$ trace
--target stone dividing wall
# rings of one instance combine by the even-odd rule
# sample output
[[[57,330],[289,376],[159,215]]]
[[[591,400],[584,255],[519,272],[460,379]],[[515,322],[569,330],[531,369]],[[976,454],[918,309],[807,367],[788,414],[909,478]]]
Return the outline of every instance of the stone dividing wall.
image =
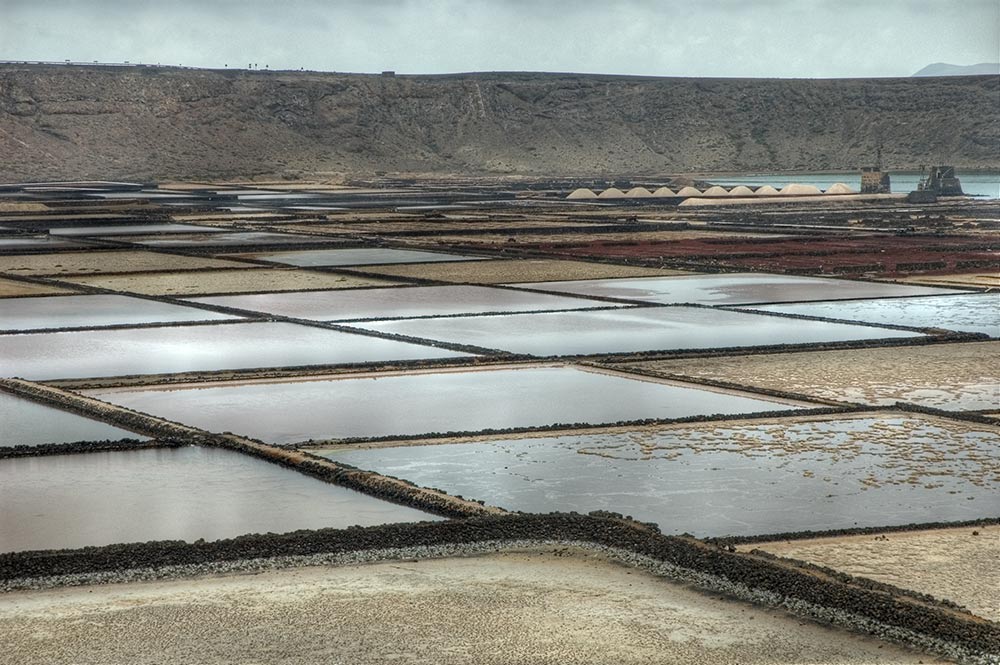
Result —
[[[290,468],[323,481],[342,486],[385,500],[446,517],[453,518],[506,513],[503,509],[453,496],[439,490],[421,487],[407,481],[365,470],[300,451],[289,450],[230,433],[215,434],[162,419],[80,395],[20,379],[0,379],[0,389],[65,410],[81,414],[130,429],[156,438],[169,440],[181,445],[201,445],[225,448]]]
[[[615,549],[747,589],[788,608],[815,607],[863,619],[868,629],[887,635],[914,633],[983,662],[993,654],[1000,654],[1000,626],[919,594],[776,557],[730,551],[687,536],[663,536],[653,527],[606,513],[579,514],[556,513],[478,517],[460,521],[426,522],[245,536],[212,542],[163,541],[66,550],[23,552],[0,555],[0,589],[30,585],[30,579],[218,562],[466,543],[525,541],[584,542]]]
[[[142,440],[131,438],[115,440],[83,441],[34,445],[20,445],[5,447],[0,447],[0,459],[37,456],[98,452],[135,450],[153,448],[173,448],[180,447],[185,444],[178,441],[164,440]]]
[[[701,541],[725,547],[747,544],[810,539],[871,534],[876,535],[890,533],[923,530],[969,527],[988,526],[1000,524],[1000,516],[961,521],[912,523],[900,525],[869,527],[856,527],[830,530],[787,532],[741,536],[730,536],[705,538]],[[773,556],[768,553],[763,554]]]

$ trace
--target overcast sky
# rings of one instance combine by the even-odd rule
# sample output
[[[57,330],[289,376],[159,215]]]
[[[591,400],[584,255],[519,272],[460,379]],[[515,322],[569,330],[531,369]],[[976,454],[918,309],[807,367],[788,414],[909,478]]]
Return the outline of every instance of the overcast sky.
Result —
[[[563,71],[668,76],[806,77],[909,76],[929,63],[969,64],[1000,61],[1000,2],[993,0],[718,0],[700,3],[665,0],[283,0],[0,0],[0,60],[59,60],[162,63],[204,67],[244,67],[257,62],[260,68],[368,72],[432,73],[507,70]]]

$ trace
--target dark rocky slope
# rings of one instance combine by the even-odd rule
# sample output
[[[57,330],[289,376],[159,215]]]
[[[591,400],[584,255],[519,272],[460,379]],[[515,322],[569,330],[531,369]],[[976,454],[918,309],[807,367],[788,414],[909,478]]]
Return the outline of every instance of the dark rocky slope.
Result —
[[[820,80],[755,80],[616,77],[597,75],[506,73],[419,77],[172,69],[168,68],[1,65],[0,80],[0,180],[111,178],[154,179],[267,175],[312,178],[377,172],[557,175],[648,174],[722,170],[797,170],[852,169],[870,162],[881,139],[888,168],[913,168],[926,163],[950,163],[966,169],[1000,167],[1000,80],[994,77]]]

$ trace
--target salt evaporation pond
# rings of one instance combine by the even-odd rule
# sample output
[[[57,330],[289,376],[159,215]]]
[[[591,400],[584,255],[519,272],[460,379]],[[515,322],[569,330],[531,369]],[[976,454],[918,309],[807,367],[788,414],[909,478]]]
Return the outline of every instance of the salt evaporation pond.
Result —
[[[118,440],[128,438],[144,440],[148,438],[101,422],[57,409],[6,393],[0,393],[0,447],[11,447],[21,445],[35,445],[84,441]]]
[[[299,529],[335,528],[440,519],[429,514],[335,486],[264,461],[223,449],[187,447],[9,459],[0,463],[0,551],[67,548],[153,540],[216,540],[250,533],[287,532]]]
[[[338,242],[334,239],[307,235],[264,232],[238,232],[234,233],[220,233],[208,235],[198,234],[161,237],[138,238],[131,241],[136,244],[151,247],[222,247],[254,245],[301,244],[321,243],[328,244]]]
[[[211,431],[232,431],[275,444],[354,437],[406,436],[419,434],[546,426],[561,423],[598,424],[654,418],[674,418],[704,414],[765,412],[798,408],[792,403],[634,379],[568,367],[536,367],[515,369],[431,372],[318,380],[237,383],[209,386],[193,384],[179,388],[112,389],[91,391],[87,394],[116,404]]]
[[[633,309],[503,315],[482,317],[433,318],[351,324],[360,328],[540,356],[569,355],[756,346],[763,345],[821,343],[874,339],[919,337],[919,333],[849,324],[812,321],[705,308],[683,307],[646,307]]]
[[[1000,337],[1000,293],[978,293],[974,294],[891,299],[857,300],[846,302],[818,302],[812,303],[760,306],[757,310],[839,319],[853,321],[890,324],[920,328],[935,328],[956,331],[986,334],[995,338]]]
[[[341,266],[433,262],[482,260],[486,257],[386,248],[353,248],[349,249],[334,249],[255,253],[250,257],[272,262],[302,267]]]
[[[35,329],[188,322],[238,319],[239,317],[196,308],[119,295],[102,295],[75,295],[9,299],[0,299],[0,330],[26,330]]]
[[[420,345],[280,322],[245,323],[0,335],[0,376],[16,376],[33,380],[81,378],[219,370],[373,362],[380,361],[459,357],[463,354]]]
[[[221,233],[227,229],[204,226],[168,223],[162,224],[123,224],[68,227],[57,227],[49,229],[49,233],[55,236],[83,236],[106,235],[123,235],[157,233]]]
[[[973,519],[1000,514],[1000,435],[994,428],[906,415],[886,415],[844,419],[679,426],[650,430],[450,444],[359,449],[352,447],[314,451],[329,458],[515,510],[535,512],[611,510],[656,523],[667,534],[691,533],[699,537],[758,534]]]
[[[9,249],[26,249],[39,248],[52,249],[70,247],[79,248],[81,244],[72,241],[59,238],[54,238],[50,236],[15,236],[11,237],[0,237],[0,250]]]
[[[736,273],[726,274],[544,282],[513,284],[515,286],[576,295],[616,298],[666,304],[731,305],[844,299],[935,295],[965,292],[931,287],[787,275]]]
[[[328,321],[385,318],[397,319],[401,318],[494,312],[577,309],[608,306],[605,302],[579,298],[477,286],[432,286],[307,292],[190,298],[190,301],[305,319]]]

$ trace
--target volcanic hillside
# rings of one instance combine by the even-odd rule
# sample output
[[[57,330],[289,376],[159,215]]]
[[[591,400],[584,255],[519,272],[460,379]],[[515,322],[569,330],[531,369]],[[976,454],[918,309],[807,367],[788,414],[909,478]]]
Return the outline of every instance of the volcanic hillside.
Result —
[[[954,164],[964,169],[1000,167],[1000,79],[990,76],[891,79],[771,80],[652,78],[559,74],[499,73],[440,76],[389,76],[140,67],[1,65],[0,80],[0,180],[116,178],[149,179],[252,176],[315,177],[380,172],[551,175],[645,174],[721,170],[799,170],[852,169],[871,162],[881,140],[887,167],[900,170],[933,163]]]

